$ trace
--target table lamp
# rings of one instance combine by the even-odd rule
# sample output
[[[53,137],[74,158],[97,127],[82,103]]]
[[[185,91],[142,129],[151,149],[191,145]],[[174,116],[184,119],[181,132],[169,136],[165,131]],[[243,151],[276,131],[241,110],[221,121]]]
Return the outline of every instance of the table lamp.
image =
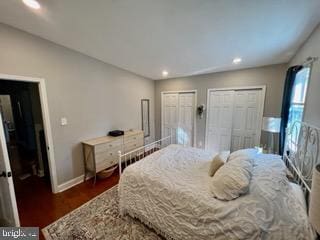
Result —
[[[268,139],[268,152],[270,153],[274,153],[274,143],[275,143],[274,139],[274,135],[275,133],[279,133],[280,131],[281,118],[269,117],[263,117],[262,125],[262,129],[263,131],[271,133],[271,142],[269,146],[269,136]]]

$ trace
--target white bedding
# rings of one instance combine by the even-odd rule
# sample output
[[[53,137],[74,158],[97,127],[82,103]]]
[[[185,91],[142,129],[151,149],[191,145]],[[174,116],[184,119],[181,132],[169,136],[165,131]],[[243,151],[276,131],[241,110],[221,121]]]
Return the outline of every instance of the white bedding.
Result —
[[[202,150],[193,148],[187,148],[177,145],[171,145],[126,168],[119,182],[120,212],[124,214],[128,214],[139,219],[169,239],[254,239],[314,239],[313,232],[308,222],[305,207],[296,197],[286,178],[285,166],[278,155],[259,154],[254,160],[254,166],[250,186],[249,193],[231,201],[223,201],[213,198],[209,189],[210,179],[208,171],[212,155]]]

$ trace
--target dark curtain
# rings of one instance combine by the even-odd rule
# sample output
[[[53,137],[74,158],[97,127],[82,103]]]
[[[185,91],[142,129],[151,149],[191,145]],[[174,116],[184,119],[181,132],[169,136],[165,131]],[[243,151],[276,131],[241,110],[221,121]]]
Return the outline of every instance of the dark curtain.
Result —
[[[294,84],[295,77],[298,71],[302,70],[302,66],[298,65],[300,66],[296,66],[290,67],[287,71],[286,78],[284,88],[282,104],[281,119],[280,133],[279,140],[279,154],[282,155],[283,153],[285,141],[286,129],[288,121],[289,115],[289,111],[291,99],[292,92]]]

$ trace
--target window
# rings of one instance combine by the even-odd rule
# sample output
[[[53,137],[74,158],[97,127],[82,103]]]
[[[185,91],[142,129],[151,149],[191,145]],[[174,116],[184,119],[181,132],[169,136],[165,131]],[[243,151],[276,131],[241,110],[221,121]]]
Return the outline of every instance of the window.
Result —
[[[287,126],[289,127],[296,121],[303,121],[303,115],[306,97],[308,83],[310,71],[310,67],[306,67],[302,69],[296,74],[293,87],[289,111],[288,124]]]

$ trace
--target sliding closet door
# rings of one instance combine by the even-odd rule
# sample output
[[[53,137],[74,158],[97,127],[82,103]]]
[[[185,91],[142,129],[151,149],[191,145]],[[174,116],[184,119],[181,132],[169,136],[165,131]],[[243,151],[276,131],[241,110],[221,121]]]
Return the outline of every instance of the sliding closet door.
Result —
[[[194,98],[195,94],[193,93],[179,93],[179,119],[178,124],[177,139],[177,143],[180,144],[188,146],[193,146],[194,138],[193,140],[194,126],[194,104],[195,99]]]
[[[179,94],[175,93],[169,93],[167,94],[163,94],[162,97],[162,107],[161,112],[162,110],[162,138],[168,136],[172,135],[172,142],[176,144],[177,136],[177,132],[178,126],[179,120],[178,122],[179,116]]]
[[[234,100],[234,108],[233,121],[232,132],[231,151],[246,148],[250,148],[259,145],[260,139],[261,124],[262,110],[262,90],[243,90],[239,91],[235,91]]]
[[[234,91],[210,91],[208,95],[208,108],[207,119],[206,142],[206,149],[212,151],[217,151],[230,150],[231,139],[232,127],[233,113],[234,95]]]

